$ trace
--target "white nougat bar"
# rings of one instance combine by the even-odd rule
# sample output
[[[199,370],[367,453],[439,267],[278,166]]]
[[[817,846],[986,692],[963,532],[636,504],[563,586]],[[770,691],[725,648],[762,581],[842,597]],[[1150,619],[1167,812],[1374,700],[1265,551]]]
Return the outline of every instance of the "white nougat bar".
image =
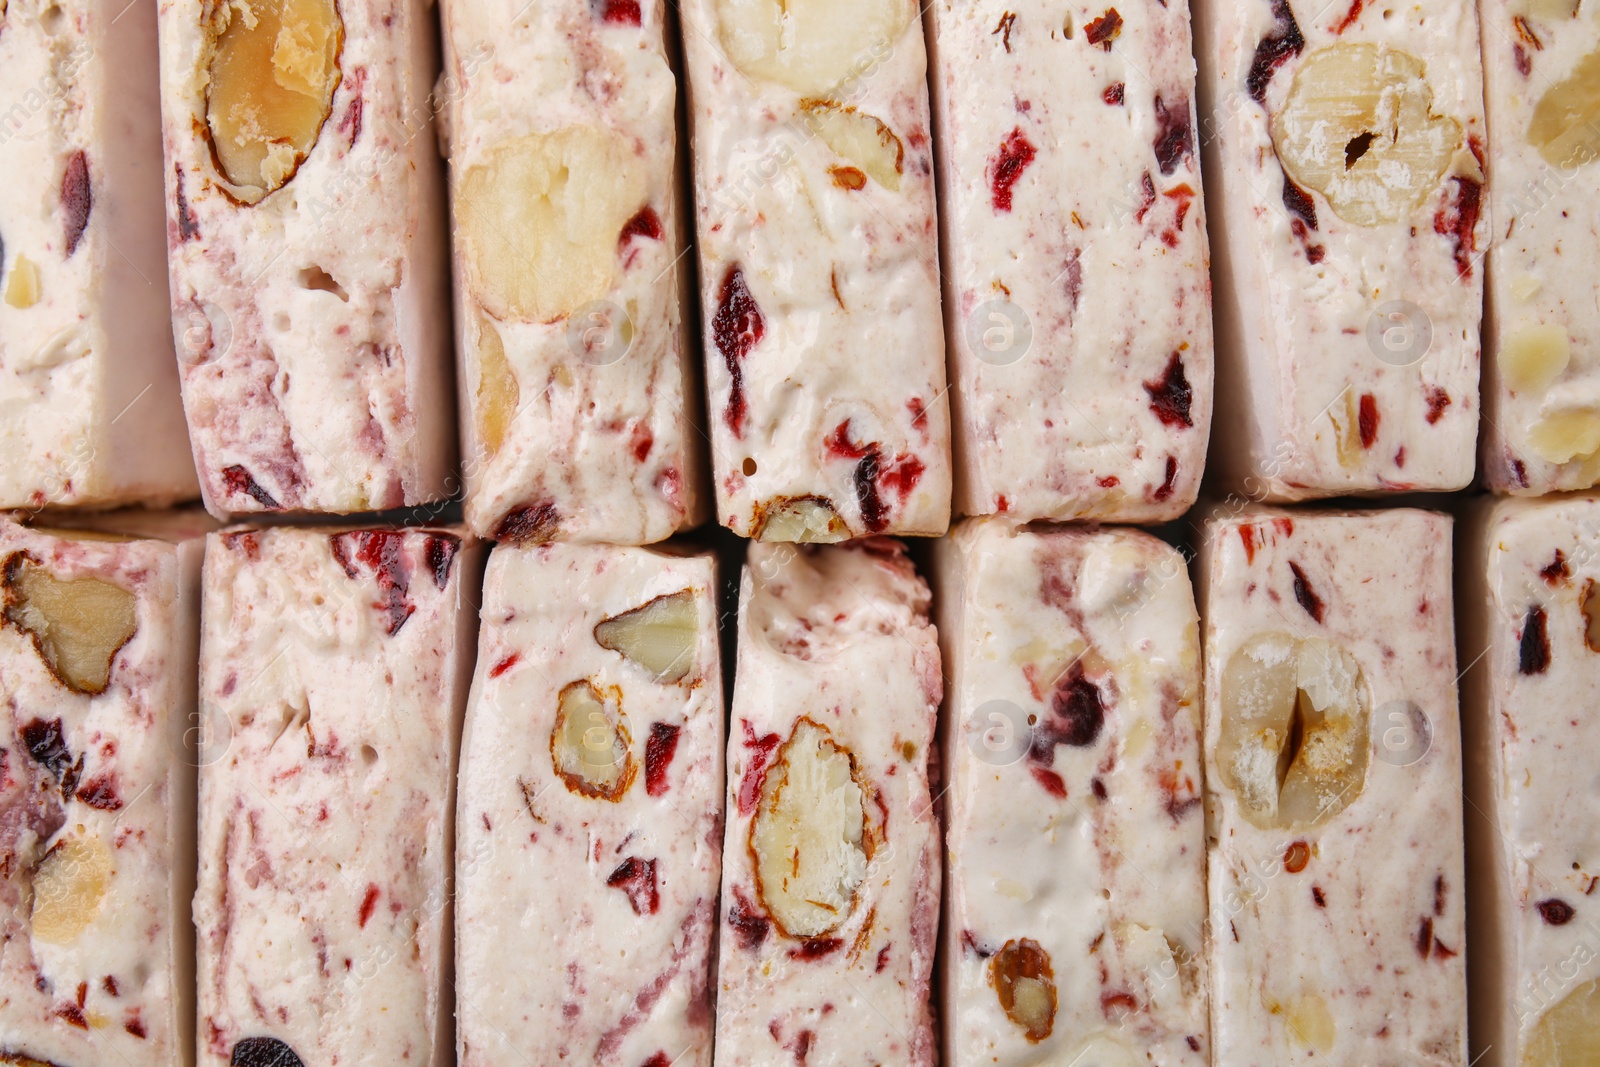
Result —
[[[1043,0],[966,3],[938,0],[928,6],[936,129],[941,138],[946,336],[952,373],[957,513],[1033,519],[1099,518],[1141,522],[1175,519],[1198,494],[1211,420],[1213,361],[1208,255],[1194,117],[1195,78],[1187,0],[1063,6]]]
[[[168,315],[159,123],[155,5],[124,6],[92,0],[13,0],[0,7],[0,147],[7,165],[0,187],[0,508],[146,503],[151,507],[193,497],[198,490],[183,421]]]
[[[350,513],[424,504],[450,496],[456,455],[443,180],[433,127],[437,34],[434,9],[424,0],[382,5],[339,4],[332,0],[160,0],[161,84],[172,321],[181,369],[185,411],[206,506],[218,517],[260,512]]]
[[[716,566],[713,557],[613,546],[555,544],[493,551],[486,576],[480,652],[463,742],[457,862],[457,1049],[462,1067],[512,1062],[617,1064],[629,1067],[710,1067],[712,1049],[712,968],[717,916],[724,735]]]
[[[1428,2],[1400,5],[1352,0],[1198,0],[1193,7],[1215,288],[1217,395],[1237,398],[1238,415],[1219,424],[1210,462],[1226,487],[1258,500],[1286,501],[1350,494],[1461,489],[1473,478],[1485,250],[1489,242],[1479,28],[1475,5]]]
[[[917,5],[910,0],[883,0],[790,6],[771,0],[688,0],[681,9],[687,70],[712,461],[719,521],[741,535],[767,541],[833,541],[879,533],[939,535],[950,521],[951,466],[925,49]]]
[[[941,963],[945,1061],[952,1067],[1028,1063],[1179,1064],[1202,1067],[1210,1063],[1204,942],[1206,841],[1202,797],[1199,631],[1185,560],[1176,550],[1145,534],[1122,530],[1020,528],[993,518],[965,520],[935,547],[939,631],[950,676],[943,741],[948,887]]]
[[[691,286],[676,145],[676,86],[667,48],[665,0],[571,0],[527,6],[491,0],[446,0],[443,7],[455,239],[454,254],[467,522],[479,534],[515,541],[563,540],[642,545],[703,521],[710,502],[702,471],[704,448],[697,425],[698,362],[682,317]]]
[[[1600,340],[1600,306],[1594,298],[1594,264],[1600,260],[1600,230],[1593,221],[1593,208],[1600,186],[1600,95],[1600,4],[1563,0],[1480,0],[1484,45],[1485,101],[1490,130],[1488,150],[1496,238],[1488,257],[1483,456],[1485,482],[1496,492],[1527,495],[1588,488],[1600,482],[1600,373],[1591,355]]]
[[[1206,525],[1199,570],[1204,636],[1211,1007],[1216,1063],[1242,1067],[1312,1062],[1337,1067],[1416,1061],[1465,1067],[1467,1030],[1462,780],[1451,584],[1451,519],[1444,514],[1410,509],[1336,513],[1256,508],[1213,516]]]
[[[935,719],[942,691],[938,642],[928,617],[929,595],[901,543],[877,537],[842,546],[751,545],[742,580],[736,678],[729,731],[715,1059],[726,1067],[787,1063],[931,1066],[937,1060],[932,981],[940,895],[939,827],[928,778],[935,762]]]
[[[1593,709],[1600,682],[1600,498],[1588,494],[1537,501],[1486,502],[1477,506],[1460,569],[1462,657],[1475,657],[1464,686],[1468,792],[1469,928],[1473,1061],[1491,1067],[1593,1063],[1600,1042],[1600,796],[1593,760],[1600,738]]]
[[[193,1063],[194,941],[189,902],[194,887],[195,687],[201,540],[178,542],[27,528],[0,520],[0,566],[4,603],[0,634],[0,872],[0,916],[6,931],[0,962],[0,1059],[18,1064],[124,1064],[130,1067],[184,1067]]]
[[[199,875],[194,910],[198,941],[198,1061],[215,1067],[379,1062],[441,1067],[451,1061],[451,882],[456,747],[473,658],[479,550],[451,531],[413,529],[301,529],[228,530],[208,537],[203,581],[200,698],[207,731],[199,788]]]

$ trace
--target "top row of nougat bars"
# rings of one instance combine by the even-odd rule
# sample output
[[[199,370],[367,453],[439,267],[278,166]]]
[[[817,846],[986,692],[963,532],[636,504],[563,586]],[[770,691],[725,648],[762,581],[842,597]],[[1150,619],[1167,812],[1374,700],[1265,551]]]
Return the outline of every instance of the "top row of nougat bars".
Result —
[[[1489,275],[1482,470],[1492,490],[1536,495],[1600,482],[1600,308],[1595,301],[1600,135],[1600,0],[1480,0],[1482,4],[1197,0],[1194,41],[1184,0],[932,2],[923,25],[911,0],[683,0],[678,28],[660,0],[442,0],[442,74],[434,11],[422,0],[159,0],[12,0],[0,7],[0,135],[11,174],[0,186],[0,508],[160,503],[195,495],[218,515],[368,512],[464,496],[467,525],[498,540],[652,542],[704,520],[713,492],[721,524],[760,540],[830,541],[876,533],[939,534],[954,514],[1155,522],[1179,516],[1198,494],[1217,391],[1217,484],[1265,501],[1467,486],[1474,476],[1485,277]],[[683,41],[693,210],[678,161],[677,37]],[[706,408],[687,299],[698,277]]]

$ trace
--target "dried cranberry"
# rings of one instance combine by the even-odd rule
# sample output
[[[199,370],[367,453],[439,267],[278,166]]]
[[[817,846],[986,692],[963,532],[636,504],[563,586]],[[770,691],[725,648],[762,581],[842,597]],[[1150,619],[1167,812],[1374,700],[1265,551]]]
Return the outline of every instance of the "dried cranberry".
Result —
[[[629,856],[606,878],[606,886],[620,889],[625,892],[636,915],[655,914],[659,907],[659,897],[656,874],[656,860]]]
[[[1163,375],[1157,380],[1144,382],[1143,387],[1149,396],[1151,408],[1164,425],[1192,427],[1191,410],[1193,390],[1187,379],[1179,353],[1175,351],[1171,355]]]
[[[992,205],[995,211],[1011,212],[1014,186],[1026,169],[1036,157],[1036,150],[1020,128],[1016,127],[1009,133],[1001,144],[996,155],[989,162],[989,177]]]
[[[1551,898],[1539,902],[1537,906],[1543,921],[1549,925],[1558,926],[1567,925],[1575,916],[1575,909],[1565,901],[1555,898]]]
[[[1272,8],[1277,24],[1274,30],[1258,42],[1246,80],[1246,88],[1251,99],[1259,103],[1264,100],[1267,87],[1278,68],[1290,58],[1301,54],[1305,45],[1304,37],[1299,29],[1288,0],[1273,0]]]
[[[82,150],[77,150],[69,157],[62,180],[60,192],[63,214],[66,257],[70,257],[75,251],[87,226],[92,206],[92,195],[89,171],[85,154]]]
[[[222,473],[227,490],[231,493],[243,493],[249,496],[264,508],[275,510],[281,506],[272,495],[255,480],[247,468],[237,463],[224,468]]]
[[[646,745],[645,764],[646,788],[648,796],[661,796],[668,791],[667,771],[674,757],[679,738],[680,726],[671,723],[653,722]]]
[[[747,412],[747,404],[743,389],[742,362],[764,337],[765,329],[764,317],[746,283],[740,267],[736,264],[729,267],[722,282],[717,309],[712,320],[713,338],[730,376],[730,396],[724,418],[735,437],[741,437]]]
[[[1316,622],[1321,623],[1324,617],[1325,605],[1321,598],[1314,591],[1308,578],[1297,563],[1290,562],[1289,566],[1292,574],[1294,595],[1298,603]]]
[[[1519,644],[1519,670],[1521,674],[1528,675],[1540,674],[1547,670],[1551,661],[1551,651],[1548,634],[1546,611],[1541,606],[1530,606],[1526,614]]]

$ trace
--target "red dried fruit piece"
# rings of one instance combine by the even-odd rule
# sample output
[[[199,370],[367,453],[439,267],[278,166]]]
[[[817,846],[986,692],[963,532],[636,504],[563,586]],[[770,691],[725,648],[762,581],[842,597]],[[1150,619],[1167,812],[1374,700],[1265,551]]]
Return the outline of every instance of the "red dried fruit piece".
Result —
[[[736,264],[728,268],[720,289],[718,307],[712,319],[713,338],[731,379],[729,401],[723,416],[736,438],[742,436],[748,405],[743,390],[742,362],[753,348],[762,341],[765,331],[764,317],[746,283],[740,267]]]
[[[1283,175],[1282,199],[1285,207],[1304,228],[1311,231],[1317,230],[1318,224],[1314,201],[1311,196],[1288,176],[1286,171],[1281,171]],[[1305,239],[1305,234],[1297,230],[1297,236]]]
[[[1358,432],[1363,449],[1370,449],[1376,441],[1380,418],[1375,395],[1369,393],[1361,395],[1358,407]]]
[[[1600,652],[1600,585],[1592,579],[1586,579],[1579,600],[1580,612],[1584,620],[1584,636],[1585,646],[1592,652]]]
[[[880,469],[881,456],[877,444],[868,445],[866,452],[858,462],[852,476],[863,523],[872,534],[882,532],[888,525],[887,510],[879,494],[877,483]]]
[[[1051,1035],[1057,1006],[1057,994],[1049,953],[1035,940],[1025,938],[1010,940],[990,959],[989,980],[1007,1017],[1022,1029],[1030,1043],[1038,1043]]]
[[[1016,127],[1007,136],[989,162],[988,173],[993,208],[997,211],[1008,212],[1012,209],[1013,187],[1036,156],[1036,150],[1020,128]]]
[[[1465,176],[1457,176],[1452,179],[1456,186],[1456,196],[1436,211],[1433,222],[1435,233],[1451,237],[1454,248],[1454,257],[1458,278],[1464,282],[1472,277],[1472,259],[1476,251],[1476,228],[1481,211],[1482,184],[1476,180]]]
[[[639,0],[591,0],[591,7],[593,14],[604,22],[621,25],[641,26],[642,22],[642,12]]]
[[[1425,397],[1428,408],[1425,418],[1428,424],[1432,425],[1437,423],[1451,403],[1451,398],[1446,390],[1437,386],[1429,386],[1426,391]]]
[[[1154,111],[1156,122],[1156,134],[1153,146],[1160,170],[1163,175],[1170,175],[1184,159],[1192,157],[1194,146],[1188,99],[1180,98],[1169,108],[1158,93],[1154,101]]]
[[[1053,752],[1055,744],[1065,744],[1076,747],[1086,747],[1095,743],[1104,725],[1105,709],[1103,697],[1098,686],[1085,675],[1081,665],[1075,664],[1056,685],[1049,699],[1051,716],[1035,726],[1030,755],[1046,766],[1053,764]]]
[[[1108,86],[1102,93],[1102,101],[1111,106],[1120,106],[1124,105],[1125,83],[1117,82]]]
[[[1341,34],[1351,27],[1358,19],[1364,7],[1364,0],[1353,0],[1350,7],[1340,22],[1334,29],[1335,34]]]
[[[606,879],[606,886],[620,889],[625,892],[636,915],[655,914],[659,907],[659,897],[656,874],[656,860],[629,856]]]
[[[738,887],[733,887],[734,903],[730,906],[727,916],[727,922],[741,948],[752,951],[767,937],[771,924],[769,919],[755,907]]]
[[[1323,622],[1325,605],[1321,598],[1314,591],[1309,580],[1300,566],[1293,561],[1289,565],[1292,575],[1292,586],[1296,600],[1305,611],[1318,623]]]
[[[177,223],[180,244],[199,238],[200,234],[199,222],[188,202],[184,189],[184,173],[180,165],[174,164],[175,181],[174,185]]]
[[[1285,870],[1289,873],[1296,874],[1302,872],[1308,864],[1310,857],[1310,848],[1305,840],[1296,840],[1286,849],[1283,862]]]
[[[391,529],[342,532],[331,537],[332,554],[348,576],[353,580],[360,577],[363,567],[373,572],[384,600],[377,606],[387,615],[387,632],[390,637],[396,635],[416,609],[408,600],[409,576],[402,550],[406,534]]]
[[[1554,552],[1552,562],[1540,570],[1540,575],[1547,584],[1554,586],[1558,585],[1570,578],[1571,574],[1564,552],[1558,548]],[[1593,583],[1591,579],[1586,585],[1586,592]]]
[[[87,226],[92,208],[92,196],[90,176],[86,156],[82,150],[77,150],[68,158],[60,188],[60,196],[62,206],[66,257],[73,255]]]
[[[123,804],[117,792],[114,777],[107,775],[102,775],[91,779],[78,789],[75,795],[80,802],[99,810],[115,812],[122,808]]]
[[[1167,455],[1165,463],[1163,481],[1152,493],[1153,499],[1157,501],[1164,501],[1170,498],[1175,490],[1175,484],[1178,471],[1178,463],[1175,456]]]
[[[774,732],[757,738],[748,720],[742,720],[744,730],[744,747],[753,750],[738,791],[738,810],[742,816],[753,811],[759,798],[766,768],[781,742],[780,736]]]
[[[680,727],[673,723],[653,722],[646,745],[645,765],[646,787],[647,794],[652,797],[664,795],[668,790],[667,773],[675,754],[679,739]]]
[[[376,905],[381,893],[380,889],[376,884],[368,883],[361,903],[358,909],[358,928],[364,928],[370,920],[376,909]]]
[[[554,503],[542,503],[512,510],[505,515],[496,526],[493,534],[494,540],[517,545],[539,545],[554,540],[558,533],[560,514]]]
[[[33,759],[51,773],[59,784],[73,769],[73,761],[71,753],[65,741],[61,718],[45,720],[35,718],[23,725],[20,732],[23,741]]]
[[[1544,922],[1553,926],[1562,926],[1570,923],[1575,916],[1575,909],[1569,903],[1557,898],[1551,898],[1538,902],[1537,907]]]
[[[636,237],[659,241],[664,239],[664,226],[657,212],[649,205],[644,205],[623,227],[619,236],[619,246]]]
[[[842,939],[833,937],[819,937],[804,940],[796,947],[789,950],[788,956],[794,959],[807,961],[822,958],[839,949],[843,943]]]
[[[1258,42],[1246,80],[1247,94],[1257,103],[1263,102],[1268,85],[1279,67],[1289,59],[1300,54],[1305,46],[1304,37],[1299,29],[1288,0],[1273,0],[1272,8],[1276,24],[1274,30]]]
[[[441,590],[446,588],[452,563],[460,547],[460,537],[447,534],[437,534],[428,536],[425,546],[425,558],[434,578],[436,586]]]
[[[1068,795],[1066,784],[1059,774],[1047,768],[1039,767],[1031,767],[1030,771],[1033,777],[1046,792],[1056,799],[1066,799]]]
[[[1535,605],[1529,608],[1526,614],[1519,643],[1519,672],[1524,675],[1540,674],[1547,670],[1551,661],[1551,653],[1546,612],[1542,607]]]
[[[1085,39],[1091,45],[1100,47],[1105,51],[1110,51],[1112,46],[1111,42],[1120,35],[1123,24],[1123,20],[1115,8],[1108,8],[1104,14],[1088,23],[1085,28]]]
[[[1193,392],[1187,379],[1179,353],[1174,350],[1160,379],[1143,383],[1143,387],[1150,398],[1150,407],[1164,425],[1192,427],[1191,408]]]
[[[235,464],[223,469],[222,473],[227,490],[231,493],[243,493],[249,496],[264,508],[275,510],[281,507],[270,493],[256,482],[248,469],[241,465]]]

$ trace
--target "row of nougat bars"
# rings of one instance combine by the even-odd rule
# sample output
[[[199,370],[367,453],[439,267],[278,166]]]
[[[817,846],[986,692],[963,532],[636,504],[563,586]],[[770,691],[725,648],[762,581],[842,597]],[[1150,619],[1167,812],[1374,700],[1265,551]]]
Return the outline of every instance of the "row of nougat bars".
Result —
[[[1297,5],[1291,0],[1200,0],[1194,72],[1187,5],[930,4],[925,35],[910,0],[780,5],[767,0],[696,0],[681,11],[695,210],[678,178],[677,93],[663,2],[576,0],[532,7],[480,0],[443,3],[444,72],[435,83],[435,12],[417,0],[389,9],[311,0],[172,1],[125,11],[103,0],[16,0],[1,14],[0,70],[21,99],[0,130],[21,164],[0,194],[0,505],[163,503],[195,492],[172,379],[180,377],[201,492],[214,513],[366,511],[431,502],[457,491],[446,263],[453,262],[466,520],[475,533],[507,540],[656,541],[702,520],[713,493],[721,523],[764,540],[831,540],[874,533],[940,533],[955,513],[1159,522],[1194,502],[1211,422],[1213,278],[1221,393],[1240,402],[1219,424],[1214,460],[1228,485],[1260,500],[1464,486],[1472,477],[1484,278],[1490,276],[1483,468],[1492,489],[1520,494],[1586,487],[1600,477],[1600,403],[1590,351],[1599,322],[1586,267],[1600,245],[1583,212],[1596,184],[1596,0],[1484,0],[1481,23],[1471,6]],[[709,438],[702,435],[686,308],[690,214],[698,237]],[[165,232],[175,363],[161,297]],[[435,120],[452,169],[448,211]],[[1216,263],[1208,276],[1207,195]]]
[[[831,548],[753,545],[743,571],[732,717],[724,728],[714,559],[689,550],[553,545],[497,550],[473,625],[482,547],[448,530],[225,530],[201,546],[0,526],[4,589],[0,684],[8,709],[3,776],[7,951],[0,969],[0,1050],[25,1062],[191,1063],[188,906],[194,764],[199,764],[197,1057],[207,1063],[449,1062],[451,930],[457,1062],[696,1063],[846,1064],[935,1062],[938,1024],[947,1061],[1226,1064],[1467,1062],[1467,961],[1473,959],[1473,1049],[1493,1064],[1587,1065],[1600,1032],[1600,955],[1594,951],[1596,789],[1585,762],[1595,732],[1582,707],[1600,682],[1600,497],[1485,506],[1464,555],[1463,631],[1484,645],[1466,690],[1472,880],[1465,879],[1448,518],[1432,512],[1321,513],[1260,509],[1212,518],[1199,562],[1203,631],[1181,554],[1144,533],[968,521],[934,549],[937,637],[925,586],[899,543],[879,538]],[[196,706],[193,692],[196,605],[203,605]],[[942,895],[942,984],[933,984]]]

